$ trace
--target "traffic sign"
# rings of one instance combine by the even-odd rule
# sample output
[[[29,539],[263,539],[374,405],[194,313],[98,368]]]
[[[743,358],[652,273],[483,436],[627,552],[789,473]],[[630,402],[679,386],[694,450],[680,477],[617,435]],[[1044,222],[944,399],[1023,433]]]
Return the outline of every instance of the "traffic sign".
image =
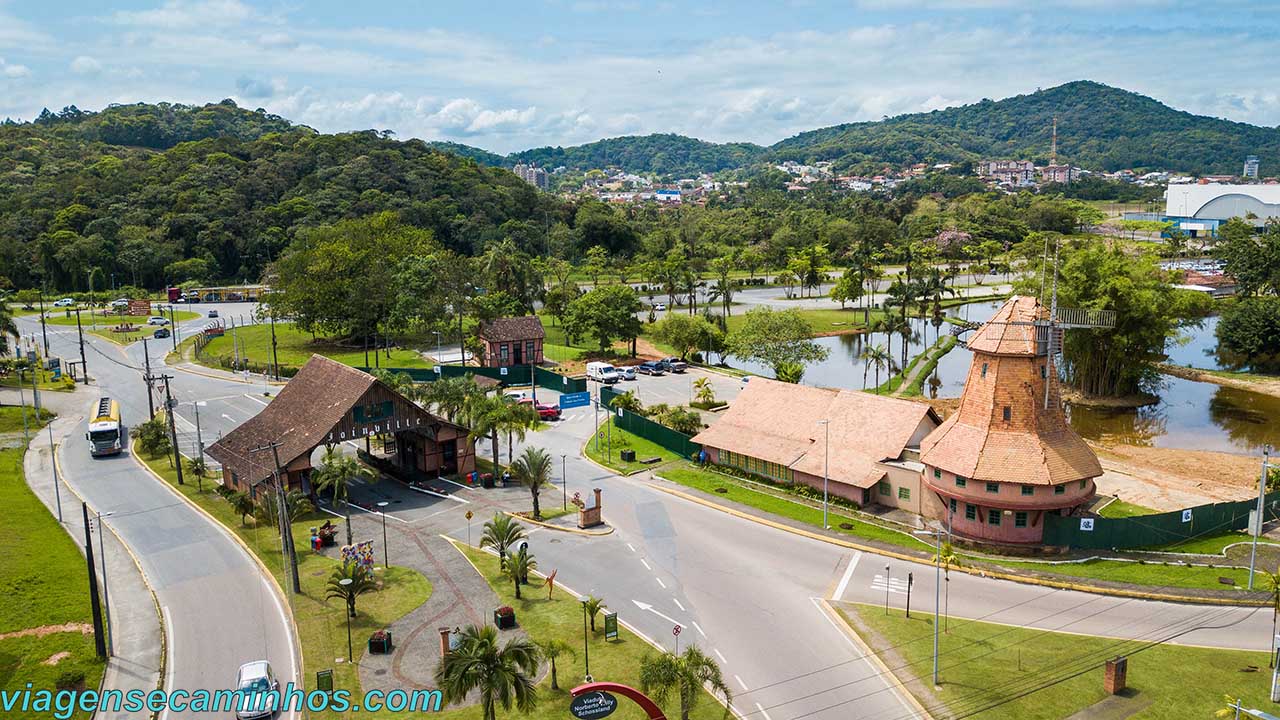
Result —
[[[560,396],[560,406],[562,410],[579,407],[585,407],[589,405],[591,400],[589,391],[573,393],[565,393]]]
[[[471,520],[473,517],[473,512],[469,509],[465,514],[465,516],[467,520]]]
[[[673,628],[673,636],[679,636],[682,631],[682,627],[679,625],[675,625]]]

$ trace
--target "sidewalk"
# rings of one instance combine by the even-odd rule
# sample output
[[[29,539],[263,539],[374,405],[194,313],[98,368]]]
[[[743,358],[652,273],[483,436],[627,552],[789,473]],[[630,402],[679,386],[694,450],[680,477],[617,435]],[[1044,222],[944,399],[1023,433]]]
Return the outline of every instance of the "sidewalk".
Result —
[[[110,520],[104,520],[105,530],[101,537],[105,547],[95,546],[95,558],[100,574],[104,549],[109,587],[110,610],[109,619],[114,654],[107,665],[102,687],[126,691],[138,689],[145,693],[161,687],[165,646],[158,605],[153,593],[129,549],[112,533]],[[56,517],[52,457],[49,440],[49,429],[44,429],[33,441],[23,459],[27,484]],[[42,393],[42,402],[60,416],[49,426],[61,453],[63,445],[75,442],[77,427],[83,419],[83,411],[96,391],[74,393]],[[62,525],[78,546],[83,547],[84,533],[81,502],[74,489],[80,478],[61,478],[59,492],[63,517]],[[100,713],[96,717],[123,720],[131,716],[123,711],[118,713]]]

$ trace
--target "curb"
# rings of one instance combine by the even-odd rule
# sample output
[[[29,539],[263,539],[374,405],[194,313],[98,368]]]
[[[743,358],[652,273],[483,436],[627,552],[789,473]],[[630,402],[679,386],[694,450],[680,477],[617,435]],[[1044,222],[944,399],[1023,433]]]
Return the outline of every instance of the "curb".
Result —
[[[826,598],[819,598],[816,602],[827,615],[836,623],[840,630],[858,646],[864,658],[869,660],[878,674],[888,679],[890,684],[899,695],[925,720],[935,720],[931,714],[901,680],[883,661],[880,657],[857,633],[849,624],[845,617],[834,608]]]
[[[504,514],[522,522],[526,522],[543,528],[585,536],[603,536],[611,534],[614,532],[613,526],[609,526],[607,530],[599,531],[592,531],[576,528],[571,528],[555,525],[525,517],[509,511],[503,511]]]
[[[1260,600],[1216,598],[1104,587],[1079,583],[1020,575],[999,571],[978,569],[961,566],[952,569],[967,574],[1026,584],[1107,596],[1188,604],[1242,607],[1270,607],[1268,602]],[[812,539],[872,554],[919,564],[929,562],[924,558],[878,547],[830,537],[740,511],[681,491],[651,483],[652,487],[662,492],[709,507],[746,520]]]
[[[299,686],[304,683],[306,675],[303,655],[300,643],[300,637],[295,615],[287,594],[279,582],[253,550],[232,530],[168,482],[134,454],[130,453],[131,458],[145,471],[171,492],[202,515],[233,540],[254,562],[263,576],[268,580],[280,603],[289,622],[292,650],[297,660],[298,680]]]
[[[172,368],[173,370],[217,380],[241,383],[246,385],[263,384],[275,386],[284,386],[288,381],[278,381],[269,379],[264,377],[260,383],[251,380],[247,380],[237,375],[220,375],[193,369],[184,365],[168,363],[168,357],[166,356],[166,366]]]

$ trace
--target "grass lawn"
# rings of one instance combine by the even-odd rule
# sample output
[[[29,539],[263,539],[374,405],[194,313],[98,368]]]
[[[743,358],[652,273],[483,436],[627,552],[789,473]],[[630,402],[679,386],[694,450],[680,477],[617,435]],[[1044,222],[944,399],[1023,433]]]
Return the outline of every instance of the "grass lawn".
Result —
[[[822,510],[794,500],[762,490],[749,488],[737,478],[699,468],[688,462],[678,466],[661,470],[661,476],[665,479],[732,501],[820,528],[822,524]],[[932,546],[907,534],[851,517],[836,507],[829,512],[829,520],[832,530],[855,539],[871,539],[914,550],[927,550]],[[716,488],[724,488],[728,492],[718,493]],[[850,528],[839,527],[843,523],[850,524]]]
[[[0,505],[6,509],[5,529],[0,535],[0,587],[7,601],[0,608],[0,635],[68,623],[91,624],[86,563],[76,544],[27,486],[22,469],[23,448],[0,449]],[[78,628],[69,632],[51,632],[43,637],[27,636],[0,640],[0,690],[17,691],[31,683],[34,689],[53,689],[61,683],[97,689],[105,666],[96,658],[92,634],[83,634]],[[0,407],[0,430],[22,429],[20,408]],[[49,713],[11,712],[5,718],[33,719],[48,717]],[[61,653],[68,654],[51,666],[45,662]],[[74,717],[83,718],[89,714],[77,712]]]
[[[1145,549],[1169,552],[1203,554],[1222,554],[1228,546],[1243,543],[1251,543],[1252,535],[1244,531],[1229,531]],[[1259,545],[1278,545],[1273,541],[1263,536],[1259,541]]]
[[[270,526],[259,528],[251,518],[245,526],[227,502],[212,491],[216,481],[205,480],[203,493],[199,492],[193,478],[187,473],[185,486],[176,486],[176,474],[170,467],[167,458],[148,459],[138,456],[182,494],[194,501],[240,537],[261,560],[286,590],[298,627],[305,671],[302,683],[308,689],[314,689],[315,671],[325,669],[334,669],[334,688],[351,690],[353,697],[359,697],[360,685],[355,665],[335,664],[334,659],[346,656],[347,646],[345,608],[341,601],[324,599],[327,578],[340,563],[309,550],[310,528],[319,525],[331,516],[313,515],[294,521],[292,530],[298,555],[302,595],[291,594],[284,569],[278,534]],[[356,663],[360,662],[367,648],[367,639],[373,631],[384,628],[428,600],[432,591],[431,582],[417,571],[396,566],[384,571],[379,564],[376,574],[383,584],[382,589],[360,597],[357,602],[358,615],[351,623]],[[338,718],[337,713],[311,713],[311,718]]]
[[[670,461],[680,459],[677,454],[637,435],[630,433],[615,425],[611,429],[607,424],[601,426],[598,432],[599,437],[598,450],[596,440],[589,440],[584,447],[585,454],[591,459],[624,475],[655,467]],[[637,462],[623,462],[620,458],[620,451],[626,449],[635,450]],[[655,456],[663,458],[660,463],[645,464],[638,461]]]
[[[81,326],[86,329],[115,327],[123,322],[127,322],[137,325],[145,325],[147,321],[147,316],[123,316],[112,313],[95,312],[93,316],[86,310],[81,310],[80,317]],[[73,311],[68,318],[61,309],[46,309],[46,324],[53,325],[76,327],[76,315]],[[202,316],[198,313],[184,310],[175,310],[173,318],[178,323]],[[170,317],[166,311],[165,317]]]
[[[850,307],[846,309],[806,309],[797,311],[810,325],[816,335],[826,335],[853,332],[865,327],[863,320],[863,310]],[[738,312],[728,317],[726,322],[729,332],[739,329],[744,321],[745,312]],[[869,315],[871,322],[882,315],[882,310],[870,309]]]
[[[489,554],[460,544],[459,550],[467,556],[489,583],[502,603],[514,608],[519,626],[536,642],[559,638],[573,648],[575,654],[557,659],[558,690],[550,690],[550,673],[537,685],[538,705],[530,714],[518,716],[530,720],[557,720],[568,717],[569,689],[582,682],[585,672],[583,650],[583,610],[577,599],[558,587],[549,600],[540,578],[531,578],[531,584],[522,590],[522,599],[516,601],[512,583],[500,574],[498,558]],[[644,656],[658,653],[649,644],[620,626],[618,641],[604,641],[602,616],[597,616],[595,632],[590,634],[589,647],[591,673],[597,681],[609,680],[639,687],[639,665]],[[708,695],[702,694],[690,715],[697,720],[719,720],[724,717],[724,707]],[[482,718],[480,705],[421,716],[466,720]],[[620,698],[619,708],[609,719],[638,720],[645,717],[638,707],[624,698]],[[675,693],[665,708],[668,718],[679,718],[678,701]],[[629,611],[622,604],[628,600],[616,598],[621,617]],[[498,708],[499,717],[518,717],[516,711],[505,712]],[[553,568],[540,568],[548,573]]]
[[[342,346],[323,339],[312,340],[311,334],[297,329],[290,323],[276,323],[275,330],[277,342],[276,352],[281,366],[299,368],[314,354],[320,354],[352,367],[365,367],[365,352],[363,348]],[[242,357],[246,355],[252,363],[268,363],[272,362],[271,341],[272,333],[270,324],[239,326],[234,332]],[[410,368],[431,368],[433,363],[416,351],[396,348],[392,350],[390,359],[384,353],[378,362],[383,367]],[[220,367],[216,360],[220,356],[234,359],[233,334],[229,329],[223,337],[214,339],[205,347],[206,365]],[[369,351],[369,364],[374,364],[374,351]]]
[[[1090,637],[952,619],[939,644],[941,690],[935,696],[917,697],[934,717],[961,717],[982,719],[1059,720],[1104,699],[1102,667],[1106,660],[1122,655],[1128,656],[1127,681],[1135,708],[1150,703],[1132,715],[1101,715],[1097,717],[1130,717],[1136,720],[1180,720],[1186,718],[1210,718],[1223,706],[1223,694],[1242,698],[1248,706],[1267,708],[1269,677],[1266,653],[1158,645],[1148,648],[1145,642]],[[923,678],[926,685],[931,682],[933,617],[922,610],[909,620],[896,608],[886,615],[879,606],[843,605],[839,610],[851,626],[869,628],[858,632],[875,650],[893,648],[898,658],[881,658],[903,680]]]
[[[1124,518],[1147,515],[1157,514],[1158,511],[1148,508],[1120,500],[1114,500],[1099,511],[1099,515],[1108,518]]]
[[[54,380],[52,371],[39,370],[39,391],[74,392],[75,384],[65,372],[59,380]],[[18,378],[15,372],[0,378],[0,387],[13,388],[18,388]],[[22,388],[28,393],[31,389],[31,374],[27,372],[23,375]]]
[[[0,409],[0,433],[21,433],[24,426],[24,415],[22,407],[7,406]],[[26,419],[30,433],[43,427],[45,423],[53,418],[54,414],[42,407],[38,424],[34,406],[30,406],[31,398],[27,396]]]
[[[999,560],[993,564],[1010,569],[1025,569],[1062,576],[1109,581],[1156,587],[1230,590],[1234,586],[1218,583],[1220,577],[1233,579],[1236,588],[1243,588],[1248,582],[1248,570],[1231,567],[1186,566],[1174,558],[1168,561],[1154,558],[1143,562],[1132,562],[1112,560],[1090,560],[1085,562],[1050,565],[1042,563]]]

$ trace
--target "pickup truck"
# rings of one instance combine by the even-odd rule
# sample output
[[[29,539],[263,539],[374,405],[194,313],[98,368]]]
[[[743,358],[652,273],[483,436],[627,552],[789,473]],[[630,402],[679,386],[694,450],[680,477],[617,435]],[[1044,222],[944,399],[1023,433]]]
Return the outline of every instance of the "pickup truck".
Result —
[[[676,357],[668,357],[658,362],[666,371],[673,373],[684,373],[688,367],[687,363]]]

